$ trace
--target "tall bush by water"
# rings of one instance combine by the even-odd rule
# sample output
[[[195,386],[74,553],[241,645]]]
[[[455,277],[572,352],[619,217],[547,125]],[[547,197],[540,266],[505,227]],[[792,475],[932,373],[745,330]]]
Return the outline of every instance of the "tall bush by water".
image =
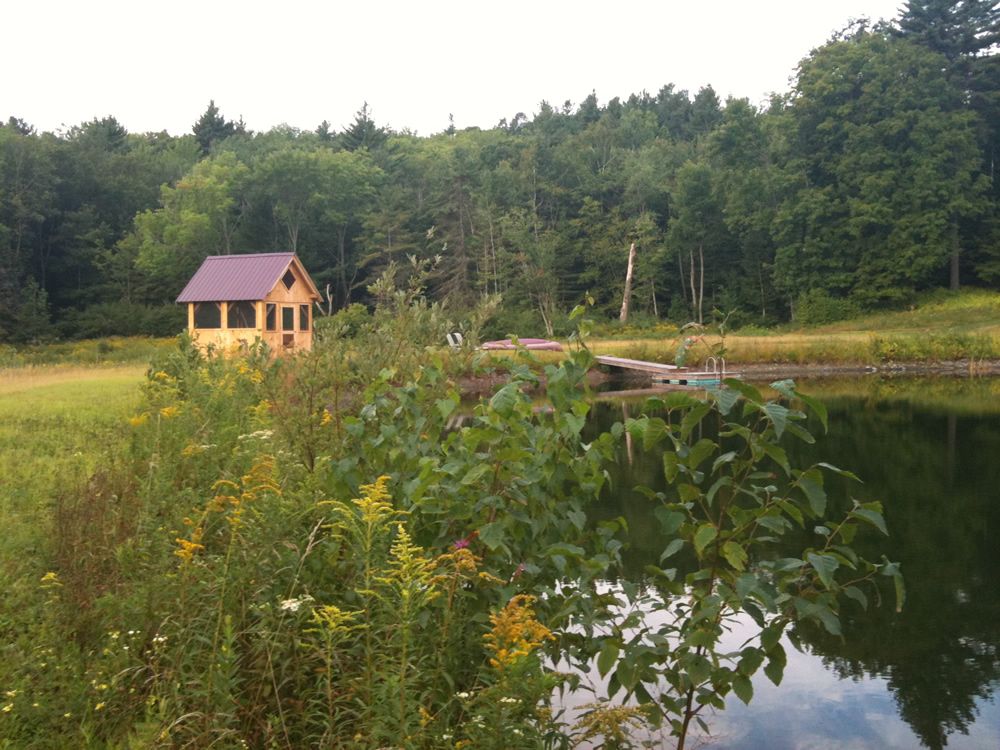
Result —
[[[865,602],[877,595],[879,577],[899,577],[895,565],[861,560],[850,544],[860,526],[884,529],[878,504],[858,506],[842,518],[827,518],[823,478],[831,466],[793,467],[781,445],[787,438],[810,440],[800,411],[770,400],[741,382],[703,396],[682,393],[650,405],[668,412],[635,419],[587,441],[583,432],[589,408],[584,378],[594,360],[581,337],[564,361],[533,369],[527,359],[506,363],[502,385],[467,413],[455,383],[478,355],[469,348],[455,352],[439,346],[451,325],[442,309],[423,303],[418,284],[400,292],[386,278],[380,308],[347,339],[330,326],[320,347],[294,358],[273,359],[262,346],[224,356],[202,355],[187,342],[149,368],[143,409],[134,418],[130,451],[92,481],[84,503],[63,500],[57,533],[58,564],[41,584],[50,602],[43,638],[77,644],[80,668],[57,685],[37,680],[27,664],[0,719],[0,731],[10,746],[268,747],[535,748],[591,744],[628,748],[638,727],[664,725],[682,746],[706,706],[719,707],[730,692],[749,702],[757,670],[780,682],[784,659],[780,638],[789,623],[811,619],[836,634],[841,596]],[[592,524],[587,510],[599,502],[615,447],[625,436],[649,449],[665,445],[663,468],[671,492],[647,493],[662,526],[663,560],[684,559],[684,565],[652,569],[647,584],[609,592],[604,582],[615,576],[627,529],[624,520]],[[594,695],[578,720],[559,713],[550,699],[593,665],[610,679],[609,695]],[[83,716],[51,727],[33,717],[32,704],[49,705],[48,714],[74,689],[83,696]],[[730,620],[743,613],[756,621],[758,632],[738,653],[723,653],[718,639]],[[804,539],[801,556],[774,558],[774,539],[794,532]],[[823,407],[785,382],[775,387],[825,418]],[[627,603],[670,615],[655,627]],[[107,518],[120,519],[114,534],[95,532]],[[528,398],[543,376],[545,403]],[[101,570],[102,586],[91,585],[85,571]],[[551,663],[568,664],[577,672],[553,672]],[[711,420],[718,438],[699,436]]]

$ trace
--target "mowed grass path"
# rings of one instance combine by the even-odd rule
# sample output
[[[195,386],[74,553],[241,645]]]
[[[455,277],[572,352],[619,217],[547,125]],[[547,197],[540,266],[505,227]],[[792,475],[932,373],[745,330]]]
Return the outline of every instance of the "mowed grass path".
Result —
[[[63,366],[0,370],[0,527],[4,530],[5,542],[0,548],[0,581],[20,578],[44,567],[48,557],[44,542],[50,528],[52,503],[61,493],[77,491],[97,466],[100,460],[124,438],[127,418],[138,405],[145,364],[102,368],[67,367]]]

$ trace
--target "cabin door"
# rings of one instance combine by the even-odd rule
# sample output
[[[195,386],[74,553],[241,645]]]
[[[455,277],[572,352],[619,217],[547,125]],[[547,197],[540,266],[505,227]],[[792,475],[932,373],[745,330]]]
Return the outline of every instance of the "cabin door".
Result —
[[[296,306],[281,305],[281,312],[282,347],[287,348],[294,347],[295,341],[295,326]]]

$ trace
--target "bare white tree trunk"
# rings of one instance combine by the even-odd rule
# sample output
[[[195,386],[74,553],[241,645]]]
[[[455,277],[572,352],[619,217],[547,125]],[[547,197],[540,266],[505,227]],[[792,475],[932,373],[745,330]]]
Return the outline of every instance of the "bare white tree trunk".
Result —
[[[632,288],[632,283],[635,255],[635,244],[631,243],[629,254],[623,301],[620,314],[620,322],[626,322],[628,317]]]
[[[700,269],[700,276],[699,285],[700,291],[698,301],[698,310],[699,324],[703,324],[703,311],[704,289],[704,261],[703,244],[699,245]]]

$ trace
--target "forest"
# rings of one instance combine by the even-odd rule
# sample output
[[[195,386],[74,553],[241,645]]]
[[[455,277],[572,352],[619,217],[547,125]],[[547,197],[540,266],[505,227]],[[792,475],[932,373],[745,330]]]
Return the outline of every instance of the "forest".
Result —
[[[210,103],[188,134],[130,133],[111,115],[55,132],[38,133],[28,120],[13,116],[0,126],[0,344],[125,335],[172,335],[184,328],[184,313],[173,300],[206,255],[294,250],[325,294],[324,314],[371,301],[367,287],[393,262],[406,269],[410,256],[432,265],[428,294],[460,315],[486,295],[499,295],[503,308],[491,325],[497,334],[560,335],[574,306],[591,297],[597,316],[618,317],[630,244],[637,248],[632,313],[637,320],[703,321],[717,308],[739,326],[824,323],[868,310],[904,306],[924,289],[995,286],[1000,279],[997,214],[1000,188],[993,176],[1000,136],[1000,14],[991,0],[909,0],[893,22],[852,21],[799,63],[791,91],[760,106],[740,97],[722,101],[710,84],[693,94],[670,85],[601,102],[594,91],[578,104],[541,102],[531,118],[520,112],[490,128],[449,129],[425,138],[380,126],[366,103],[340,131],[325,120],[312,132],[285,125],[254,133]]]

